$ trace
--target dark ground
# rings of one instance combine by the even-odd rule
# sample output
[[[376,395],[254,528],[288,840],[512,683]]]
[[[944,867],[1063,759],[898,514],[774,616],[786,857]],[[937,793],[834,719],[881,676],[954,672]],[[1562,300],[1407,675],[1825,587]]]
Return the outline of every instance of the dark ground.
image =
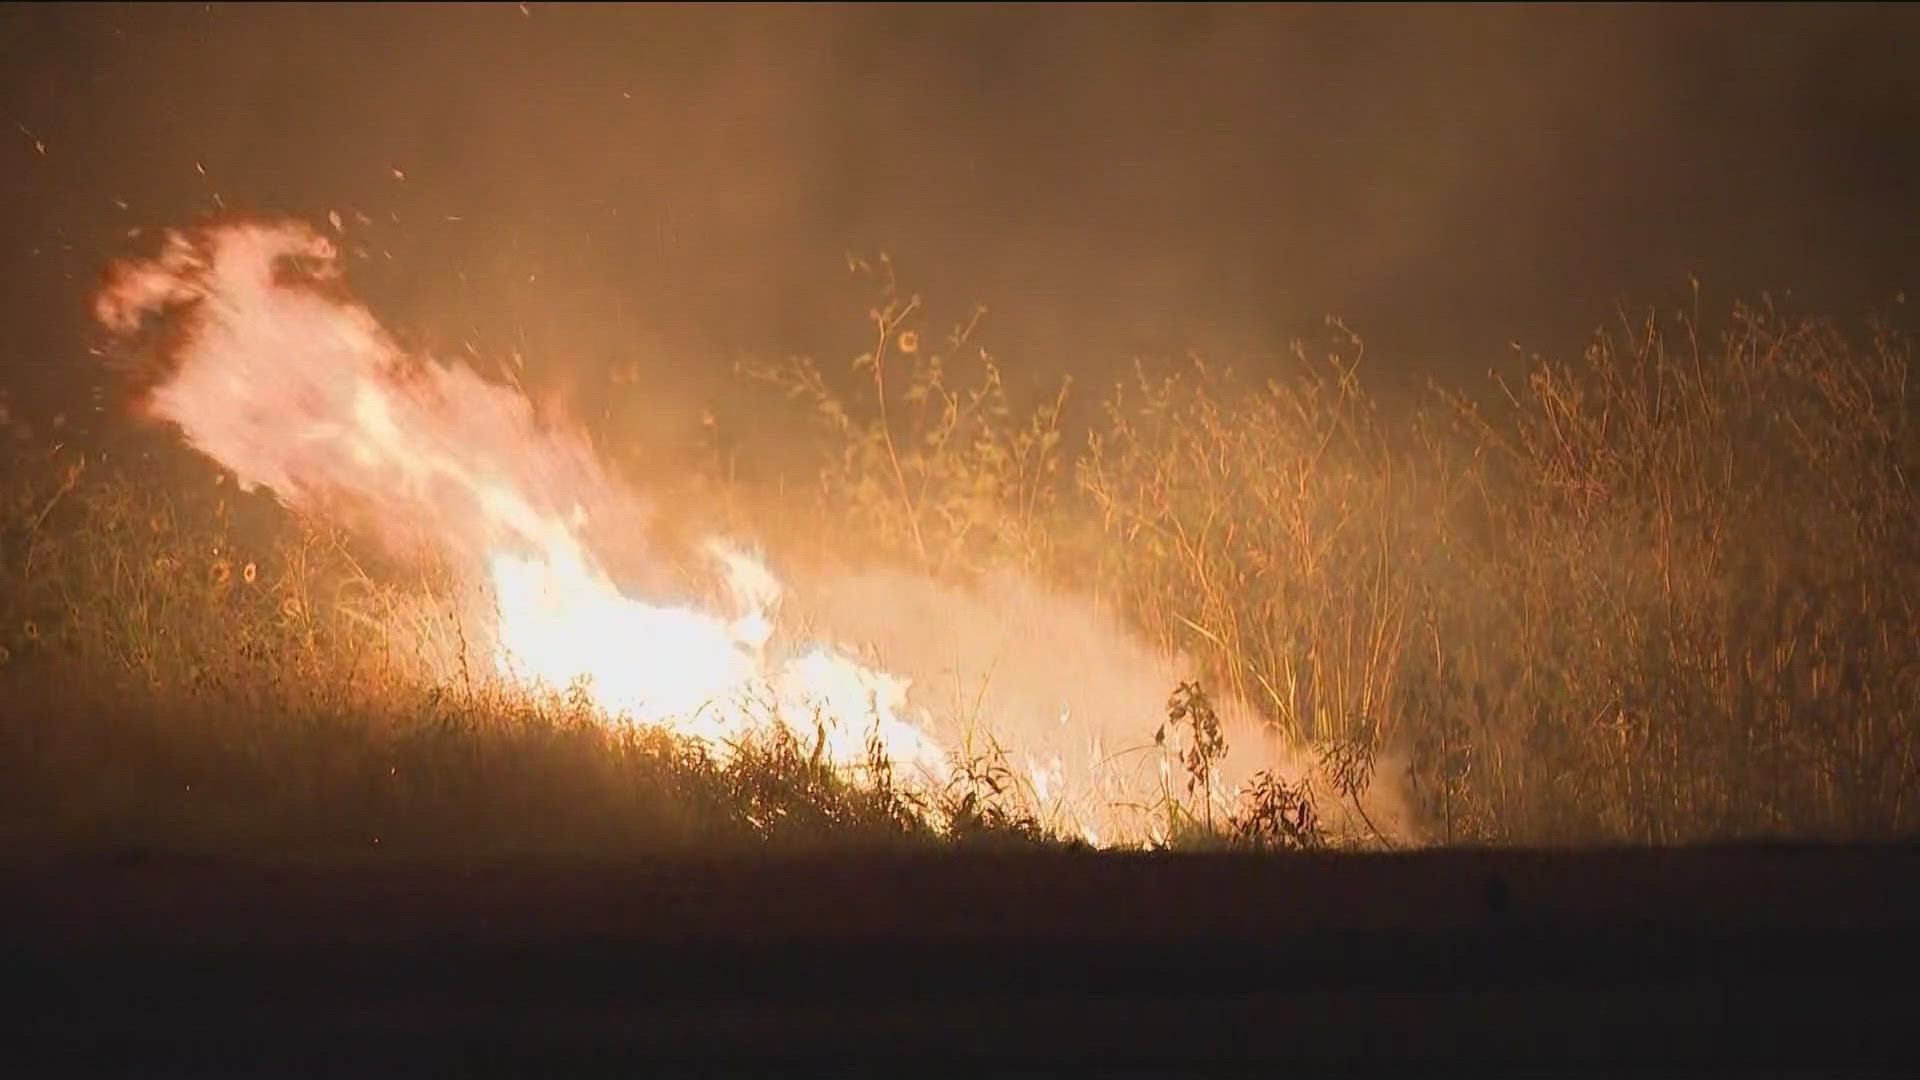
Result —
[[[1910,1031],[1920,1008],[1913,977],[1920,954],[1920,846],[1869,849],[1761,848],[1605,853],[1439,853],[1253,860],[1234,857],[833,857],[605,864],[219,863],[136,857],[0,868],[0,943],[13,1050],[31,1059],[19,1077],[70,1067],[209,1076],[275,1061],[266,1073],[570,1075],[624,1061],[642,1067],[678,1060],[891,1062],[917,1073],[948,1063],[1162,1064],[1178,1075],[1204,1064],[1636,1063],[1794,1065],[1819,1071],[1920,1064]]]

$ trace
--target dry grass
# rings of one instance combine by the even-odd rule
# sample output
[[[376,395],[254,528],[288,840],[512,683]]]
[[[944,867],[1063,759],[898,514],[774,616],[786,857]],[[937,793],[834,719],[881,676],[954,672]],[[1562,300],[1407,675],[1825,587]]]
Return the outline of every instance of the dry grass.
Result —
[[[1118,602],[1138,632],[1201,661],[1209,684],[1256,706],[1296,743],[1318,752],[1336,798],[1351,800],[1389,763],[1406,773],[1426,837],[1441,843],[1673,843],[1725,837],[1908,834],[1918,772],[1914,715],[1920,706],[1919,521],[1920,444],[1906,338],[1882,325],[1851,335],[1828,321],[1785,317],[1769,303],[1738,306],[1713,330],[1697,313],[1621,315],[1574,365],[1536,358],[1519,386],[1497,379],[1480,395],[1436,388],[1416,410],[1388,415],[1363,390],[1361,339],[1336,322],[1324,347],[1299,346],[1267,381],[1253,383],[1199,360],[1144,366],[1100,398],[1101,415],[1069,431],[1066,384],[1028,389],[1019,408],[972,321],[944,337],[925,325],[917,297],[873,311],[877,343],[842,387],[805,362],[754,370],[812,408],[820,422],[815,530],[842,538],[851,511],[878,554],[944,576],[1009,564]],[[1250,793],[1242,813],[1292,802],[1270,790]]]
[[[917,300],[889,296],[873,313],[874,344],[845,378],[802,360],[743,368],[748,387],[775,387],[812,417],[811,453],[753,464],[754,484],[719,466],[685,477],[696,511],[762,536],[814,537],[817,550],[785,544],[784,558],[899,564],[947,581],[1010,568],[1111,602],[1142,636],[1197,660],[1206,686],[1250,704],[1323,765],[1317,791],[1262,776],[1229,821],[1169,808],[1171,841],[1302,847],[1324,842],[1314,804],[1357,803],[1385,771],[1411,787],[1421,834],[1435,843],[1673,843],[1734,836],[1882,836],[1911,832],[1920,672],[1915,478],[1920,449],[1906,339],[1743,305],[1710,333],[1696,315],[1623,317],[1574,364],[1537,360],[1524,380],[1473,394],[1436,390],[1416,412],[1388,413],[1365,392],[1362,341],[1337,323],[1258,383],[1198,360],[1137,367],[1130,378],[1083,402],[1062,384],[1014,387],[979,343],[979,317],[941,334]],[[8,702],[5,842],[420,848],[636,850],[684,847],[1045,841],[1002,754],[962,763],[963,783],[934,806],[826,774],[796,745],[761,745],[725,767],[673,739],[596,724],[577,701],[527,701],[478,677],[463,599],[444,574],[369,561],[343,537],[295,522],[198,465],[103,464],[63,450],[18,455],[8,491],[0,576],[0,676]]]
[[[961,786],[930,799],[901,790],[884,771],[853,783],[784,731],[739,745],[723,763],[696,742],[603,720],[581,693],[533,696],[486,677],[486,643],[448,575],[416,565],[368,563],[341,536],[286,517],[257,496],[236,494],[210,466],[187,460],[158,483],[155,467],[108,469],[65,450],[28,458],[9,497],[1,601],[0,849],[15,853],[82,850],[289,854],[368,850],[434,853],[611,853],[1056,843],[1014,804]]]

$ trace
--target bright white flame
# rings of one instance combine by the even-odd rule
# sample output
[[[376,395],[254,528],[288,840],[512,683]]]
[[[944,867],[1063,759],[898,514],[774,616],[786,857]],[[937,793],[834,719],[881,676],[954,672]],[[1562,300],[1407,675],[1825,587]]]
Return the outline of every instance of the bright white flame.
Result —
[[[725,563],[728,583],[741,614],[730,620],[690,607],[662,605],[624,596],[570,547],[548,552],[542,560],[495,555],[490,566],[499,610],[499,671],[505,676],[554,692],[579,685],[602,710],[702,740],[724,757],[733,742],[777,722],[806,743],[819,742],[825,759],[844,768],[868,764],[870,740],[910,782],[943,784],[949,776],[948,756],[933,739],[905,719],[908,684],[816,645],[785,661],[773,653],[778,582],[762,562],[719,542],[708,550]]]

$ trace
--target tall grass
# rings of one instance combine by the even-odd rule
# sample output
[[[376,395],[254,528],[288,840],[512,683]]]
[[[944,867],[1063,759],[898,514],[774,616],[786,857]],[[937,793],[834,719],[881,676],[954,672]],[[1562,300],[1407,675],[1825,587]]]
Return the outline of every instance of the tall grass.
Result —
[[[1475,392],[1437,387],[1415,408],[1386,411],[1365,391],[1363,340],[1335,321],[1325,345],[1298,345],[1258,381],[1199,359],[1139,365],[1101,396],[1095,419],[1070,427],[1066,382],[1012,391],[971,321],[945,336],[926,325],[919,299],[891,299],[872,313],[876,345],[840,380],[803,361],[754,369],[818,417],[816,531],[845,538],[851,513],[862,541],[935,574],[1008,564],[1115,601],[1138,632],[1198,660],[1210,684],[1254,705],[1296,744],[1316,749],[1344,797],[1363,789],[1389,761],[1412,789],[1425,835],[1438,842],[1680,842],[1730,836],[1876,836],[1910,833],[1916,783],[1915,713],[1920,704],[1916,472],[1920,451],[1907,338],[1884,324],[1850,334],[1829,320],[1787,317],[1770,302],[1738,305],[1712,329],[1697,312],[1628,314],[1598,332],[1578,363],[1535,357],[1522,380],[1495,378]]]
[[[1769,305],[1741,306],[1711,335],[1694,316],[1626,318],[1597,336],[1579,365],[1538,363],[1522,389],[1504,388],[1498,413],[1449,397],[1462,437],[1436,447],[1473,486],[1471,543],[1446,563],[1454,588],[1433,607],[1443,660],[1429,730],[1451,723],[1461,747],[1441,779],[1464,787],[1460,801],[1477,828],[1501,832],[1523,822],[1532,835],[1671,841],[1718,834],[1899,832],[1909,829],[1920,647],[1914,607],[1917,431],[1906,340],[1879,327],[1853,339],[1828,322],[1785,319]]]
[[[1673,843],[1732,836],[1882,836],[1912,832],[1920,679],[1915,477],[1920,457],[1907,338],[1880,324],[1857,331],[1750,303],[1707,326],[1697,312],[1621,314],[1576,361],[1536,358],[1521,377],[1431,391],[1417,407],[1387,408],[1368,394],[1365,343],[1340,323],[1250,375],[1199,359],[1136,364],[1126,378],[1087,394],[1068,381],[1013,380],[982,345],[980,312],[949,329],[933,325],[919,299],[888,293],[871,313],[872,346],[840,371],[802,359],[742,366],[743,388],[715,431],[794,408],[811,434],[748,469],[693,467],[663,498],[769,539],[782,559],[895,564],[951,581],[1009,568],[1107,601],[1139,635],[1195,661],[1203,686],[1245,702],[1322,764],[1323,789],[1309,792],[1263,776],[1232,817],[1194,832],[1295,847],[1318,842],[1315,799],[1358,803],[1370,783],[1407,786],[1422,837],[1436,843]],[[84,833],[225,789],[225,810],[193,818],[208,838],[381,836],[382,843],[526,845],[540,828],[590,845],[920,842],[933,837],[1041,840],[1002,754],[960,763],[963,783],[934,808],[820,773],[800,747],[768,745],[724,767],[671,741],[583,722],[578,702],[507,700],[486,678],[458,584],[435,569],[373,562],[345,537],[288,518],[200,472],[145,473],[60,450],[16,455],[0,556],[0,679],[7,684],[14,823],[63,819]],[[1211,715],[1183,685],[1179,719]]]

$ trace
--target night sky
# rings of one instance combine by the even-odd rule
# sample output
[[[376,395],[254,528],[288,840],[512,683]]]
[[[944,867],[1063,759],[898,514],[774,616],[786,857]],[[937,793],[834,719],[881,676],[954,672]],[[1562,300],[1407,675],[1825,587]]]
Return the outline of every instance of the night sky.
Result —
[[[670,398],[722,370],[736,352],[852,355],[870,295],[848,276],[845,254],[886,251],[942,320],[990,305],[989,341],[1016,373],[1107,372],[1136,351],[1269,352],[1336,312],[1365,334],[1380,375],[1477,379],[1518,340],[1537,348],[1577,339],[1622,297],[1677,304],[1697,273],[1712,304],[1771,288],[1807,308],[1848,317],[1920,284],[1920,187],[1913,181],[1920,116],[1920,9],[1892,6],[1456,7],[630,7],[509,5],[8,5],[0,16],[0,249],[7,285],[6,381],[17,401],[56,407],[87,381],[85,297],[106,261],[212,209],[343,217],[358,285],[397,326],[435,346],[521,347],[551,369],[588,379],[597,363],[639,361]]]

